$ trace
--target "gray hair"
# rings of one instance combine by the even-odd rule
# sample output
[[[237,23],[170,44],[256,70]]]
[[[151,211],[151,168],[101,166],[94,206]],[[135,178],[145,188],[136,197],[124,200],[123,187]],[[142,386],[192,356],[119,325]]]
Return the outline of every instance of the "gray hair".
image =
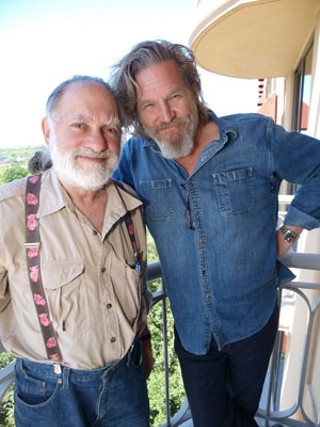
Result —
[[[99,85],[106,89],[111,95],[118,104],[115,93],[111,86],[106,82],[102,78],[84,75],[76,75],[71,78],[65,81],[60,84],[52,91],[47,100],[46,107],[46,113],[48,117],[51,117],[63,95],[70,86],[75,83],[78,83],[86,85]]]
[[[134,46],[131,51],[112,67],[111,78],[111,83],[114,89],[122,110],[124,125],[128,130],[132,129],[135,135],[141,135],[145,138],[148,138],[139,119],[137,109],[137,101],[136,90],[137,84],[135,80],[137,73],[151,65],[163,62],[169,60],[175,61],[186,86],[194,92],[200,123],[205,123],[209,120],[208,110],[204,101],[201,88],[201,83],[192,51],[185,46],[180,44],[174,44],[165,40],[156,40],[154,41],[144,41]]]
[[[28,169],[31,174],[39,174],[50,168],[52,164],[50,153],[48,148],[46,147],[41,151],[36,151],[30,159],[29,158],[28,165]]]

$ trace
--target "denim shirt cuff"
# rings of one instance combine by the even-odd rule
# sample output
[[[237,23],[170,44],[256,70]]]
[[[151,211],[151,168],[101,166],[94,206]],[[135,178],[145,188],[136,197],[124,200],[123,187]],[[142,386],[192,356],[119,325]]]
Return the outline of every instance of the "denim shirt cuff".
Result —
[[[296,278],[295,274],[285,265],[283,261],[279,260],[277,260],[277,284],[278,286],[283,284],[288,283],[292,281]]]
[[[287,215],[286,215],[284,223],[288,225],[297,226],[309,230],[320,227],[320,220],[314,217],[313,217],[291,205],[290,205],[288,209]]]

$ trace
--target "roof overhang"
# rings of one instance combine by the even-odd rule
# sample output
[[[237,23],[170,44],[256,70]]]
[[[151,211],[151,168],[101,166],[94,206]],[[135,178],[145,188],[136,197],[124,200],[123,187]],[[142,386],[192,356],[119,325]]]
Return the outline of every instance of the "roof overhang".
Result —
[[[220,6],[211,9],[196,27],[190,38],[190,44],[199,66],[215,73],[238,78],[263,78],[288,76],[295,68],[315,28],[316,14],[320,4],[319,0],[253,0],[249,1],[231,1],[223,2],[227,5],[224,9]]]

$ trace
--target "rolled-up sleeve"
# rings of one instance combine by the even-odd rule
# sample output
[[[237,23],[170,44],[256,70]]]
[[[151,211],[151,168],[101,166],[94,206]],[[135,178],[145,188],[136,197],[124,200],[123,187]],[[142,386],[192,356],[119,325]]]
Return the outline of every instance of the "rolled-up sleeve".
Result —
[[[320,227],[320,141],[316,139],[301,133],[293,131],[289,132],[272,122],[270,122],[268,131],[272,146],[273,160],[275,166],[275,170],[279,177],[291,183],[300,185],[290,205],[285,219],[285,223],[301,227],[310,230],[314,228]]]

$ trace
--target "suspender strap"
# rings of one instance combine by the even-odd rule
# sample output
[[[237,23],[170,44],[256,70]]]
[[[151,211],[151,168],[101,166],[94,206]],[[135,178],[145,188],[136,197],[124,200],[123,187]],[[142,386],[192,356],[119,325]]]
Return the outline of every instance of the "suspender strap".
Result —
[[[133,224],[130,212],[127,212],[127,213],[124,218],[126,223],[131,242],[135,260],[135,268],[137,271],[141,271],[143,260],[142,253],[139,249],[136,241]]]
[[[130,212],[127,212],[124,218],[126,223],[127,229],[129,234],[134,255],[135,263],[134,267],[140,274],[140,278],[142,281],[142,285],[141,290],[143,293],[144,284],[144,280],[145,264],[143,260],[143,252],[139,250],[136,240],[135,236],[133,223]],[[137,332],[138,337],[142,332],[141,328],[143,313],[143,305],[141,301]]]
[[[128,211],[124,217],[129,235],[134,255],[135,263],[135,268],[136,270],[141,272],[144,265],[143,262],[143,252],[141,252],[136,241],[133,222],[132,220],[130,211]],[[119,190],[119,187],[123,189],[124,184],[113,179],[111,179],[118,193],[119,197],[123,200],[122,196]]]
[[[36,215],[38,210],[41,182],[41,175],[28,177],[26,189],[25,211],[26,217],[25,225],[26,243],[25,243],[28,274],[33,298],[48,358],[53,362],[62,362],[62,357],[50,316],[48,303],[45,291],[43,286],[40,268],[40,240],[39,223]]]

